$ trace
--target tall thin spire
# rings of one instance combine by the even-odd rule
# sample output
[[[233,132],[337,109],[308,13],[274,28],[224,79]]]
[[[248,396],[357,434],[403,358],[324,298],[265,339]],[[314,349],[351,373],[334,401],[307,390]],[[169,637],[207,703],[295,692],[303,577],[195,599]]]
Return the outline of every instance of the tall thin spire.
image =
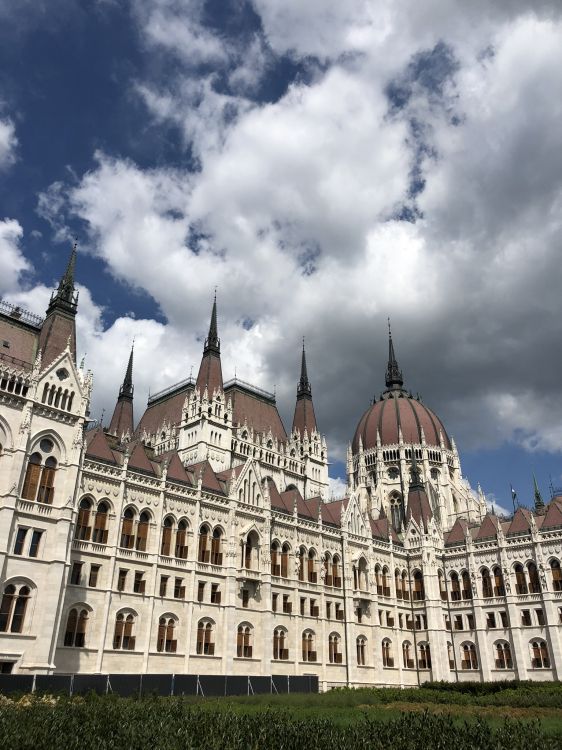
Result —
[[[544,511],[545,505],[540,491],[538,485],[535,474],[533,472],[534,494],[534,501],[535,509],[538,513]]]
[[[75,290],[74,278],[76,262],[76,254],[77,244],[74,243],[65,271],[59,283],[56,291],[51,296],[39,338],[39,347],[42,352],[42,366],[46,367],[63,352],[68,344],[73,360],[76,361],[76,344],[75,317],[77,312],[78,294]]]
[[[223,390],[223,384],[221,363],[220,356],[220,340],[218,336],[217,312],[216,288],[213,303],[210,323],[208,335],[205,341],[203,355],[196,382],[196,388],[203,394],[206,387],[210,398],[215,390]]]
[[[390,318],[388,318],[389,344],[389,348],[388,361],[386,373],[386,385],[388,389],[398,389],[403,387],[403,376],[396,359],[393,343],[390,322]]]
[[[218,336],[217,315],[217,309],[216,290],[215,290],[208,336],[205,342],[205,351],[213,350],[219,352],[220,350],[220,340]]]
[[[131,437],[134,431],[133,410],[133,395],[134,391],[133,378],[133,364],[134,342],[133,341],[123,382],[119,390],[119,394],[109,427],[109,433],[115,435],[121,440],[125,436]]]
[[[133,398],[134,388],[132,376],[133,370],[134,340],[131,349],[130,354],[126,371],[123,383],[120,389],[119,396],[122,397]]]
[[[299,382],[297,386],[297,397],[311,396],[311,386],[308,378],[306,358],[304,336],[303,339],[302,351],[301,364],[301,371],[300,378]]]

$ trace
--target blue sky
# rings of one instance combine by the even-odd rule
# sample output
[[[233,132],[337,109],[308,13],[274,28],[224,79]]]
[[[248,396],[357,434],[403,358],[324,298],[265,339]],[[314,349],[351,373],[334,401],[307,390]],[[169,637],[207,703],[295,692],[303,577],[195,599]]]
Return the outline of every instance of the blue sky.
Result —
[[[386,352],[386,316],[392,316],[397,352],[409,386],[440,415],[459,446],[464,473],[499,504],[509,508],[509,484],[514,484],[523,502],[531,502],[533,470],[546,497],[551,481],[561,485],[562,395],[559,381],[562,320],[559,214],[562,207],[562,60],[560,3],[541,1],[530,12],[525,3],[443,2],[317,2],[168,0],[0,2],[0,295],[41,313],[65,262],[72,237],[78,237],[80,297],[79,346],[95,376],[94,415],[111,409],[133,336],[136,340],[136,416],[148,394],[186,376],[198,363],[214,286],[218,287],[224,370],[276,391],[285,420],[290,421],[299,364],[299,343],[305,334],[317,414],[333,459],[332,477],[342,477],[346,444],[370,399],[382,389]]]

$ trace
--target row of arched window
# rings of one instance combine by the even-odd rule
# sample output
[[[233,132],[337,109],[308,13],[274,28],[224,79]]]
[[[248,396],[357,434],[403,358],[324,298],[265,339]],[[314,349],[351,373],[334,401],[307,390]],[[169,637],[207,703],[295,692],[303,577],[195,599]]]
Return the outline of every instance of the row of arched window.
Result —
[[[473,598],[473,591],[469,574],[466,570],[459,574],[454,571],[450,573],[448,584],[445,580],[442,571],[438,571],[439,584],[441,599],[446,600],[448,596],[451,601],[456,601]],[[518,563],[513,564],[513,571],[515,575],[515,593],[519,595],[525,595],[529,593],[540,593],[542,589],[539,571],[535,562],[529,560],[525,565]],[[489,598],[506,595],[506,584],[503,571],[499,566],[495,566],[491,570],[485,567],[481,569],[480,574],[481,593],[483,598]],[[560,562],[554,558],[550,560],[551,583],[554,591],[562,591],[562,576]]]

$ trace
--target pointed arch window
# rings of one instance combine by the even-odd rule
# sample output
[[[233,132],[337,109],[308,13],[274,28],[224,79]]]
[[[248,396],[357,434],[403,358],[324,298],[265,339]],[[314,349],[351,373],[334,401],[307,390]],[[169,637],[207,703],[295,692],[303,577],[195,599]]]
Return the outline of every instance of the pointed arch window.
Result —
[[[315,639],[313,631],[304,631],[302,637],[302,660],[305,662],[317,662],[317,654],[315,648]]]
[[[410,641],[404,641],[402,645],[403,665],[405,669],[413,669],[415,665],[414,660],[412,657],[412,647]]]
[[[342,584],[341,573],[340,559],[338,555],[334,555],[332,562],[332,566],[333,586],[336,588],[341,588]]]
[[[483,598],[491,598],[493,595],[493,591],[491,579],[489,570],[486,568],[484,568],[481,573],[482,579],[482,594]]]
[[[140,516],[137,528],[136,543],[136,550],[141,551],[146,551],[147,546],[150,517],[147,511],[143,511]]]
[[[532,657],[531,665],[533,669],[545,669],[550,668],[550,660],[547,646],[545,641],[541,640],[536,640],[531,643]]]
[[[108,533],[107,522],[109,511],[109,505],[104,501],[99,503],[95,516],[92,541],[99,544],[107,544]]]
[[[308,554],[307,567],[307,577],[308,581],[312,583],[316,583],[317,581],[316,563],[314,550],[311,549]]]
[[[135,622],[135,618],[133,614],[118,613],[116,617],[113,644],[113,648],[116,650],[134,650],[136,638],[133,634]]]
[[[70,647],[85,647],[86,643],[86,632],[88,617],[88,613],[86,609],[73,608],[69,611],[64,638],[64,645]]]
[[[162,537],[160,554],[163,556],[170,556],[171,546],[172,542],[173,526],[173,521],[171,517],[167,517],[164,521],[162,532]]]
[[[42,456],[38,453],[34,453],[29,457],[22,492],[22,499],[35,500],[37,495],[41,473]]]
[[[382,643],[382,657],[383,667],[391,668],[394,667],[394,659],[392,653],[392,642],[388,639],[384,639]]]
[[[242,624],[238,626],[237,633],[237,658],[252,658],[252,629],[250,625]]]
[[[466,600],[472,599],[472,589],[469,574],[466,570],[461,573],[462,593],[462,598]]]
[[[527,568],[529,577],[529,584],[531,593],[541,593],[541,585],[538,571],[537,567],[535,563],[531,561],[527,564]]]
[[[500,567],[496,566],[493,571],[494,577],[494,596],[505,596],[505,588],[503,574]]]
[[[210,551],[208,548],[208,542],[210,530],[208,526],[205,523],[200,529],[199,535],[198,550],[198,562],[209,562],[210,558]]]
[[[22,633],[23,627],[28,602],[31,592],[29,587],[25,585],[18,588],[14,584],[9,584],[4,589],[2,599],[0,603],[0,632]]]
[[[464,670],[478,670],[478,660],[474,643],[464,643],[461,647],[461,668]]]
[[[198,624],[197,630],[196,653],[199,655],[212,656],[215,652],[215,646],[213,636],[213,627],[211,621],[201,620]]]
[[[425,599],[425,595],[423,575],[421,571],[417,570],[414,574],[414,584],[413,597],[412,597],[414,601],[420,601]]]
[[[175,553],[175,557],[179,559],[187,559],[188,552],[187,535],[187,530],[188,528],[187,521],[181,520],[178,525],[176,533]]]
[[[281,628],[277,628],[274,630],[273,643],[273,659],[278,660],[288,660],[289,656],[289,652],[286,646],[286,638],[287,634],[285,629]]]
[[[211,563],[218,566],[222,565],[223,558],[222,549],[222,531],[218,527],[214,529],[211,541]]]
[[[560,563],[558,560],[554,559],[550,562],[553,590],[556,591],[562,591],[562,573]]]
[[[176,653],[177,649],[177,641],[175,637],[175,631],[176,623],[173,617],[161,617],[159,620],[159,624],[157,640],[157,651],[165,653]]]
[[[121,548],[132,549],[134,546],[135,539],[134,530],[134,521],[135,515],[132,508],[126,508],[123,514],[121,533],[120,544]]]
[[[329,663],[341,664],[343,659],[340,649],[341,640],[338,634],[333,633],[329,637]]]
[[[418,657],[418,663],[419,669],[423,669],[427,670],[431,669],[431,660],[430,645],[427,643],[420,643],[418,649],[419,652]]]
[[[456,572],[452,572],[450,577],[451,583],[451,588],[450,597],[452,601],[459,601],[461,598],[461,590],[459,578],[458,574]]]
[[[289,561],[290,548],[288,543],[284,543],[281,552],[281,577],[286,578],[288,577]]]
[[[516,577],[516,594],[527,594],[528,590],[526,578],[525,573],[523,566],[519,563],[517,563],[514,568]]]
[[[504,641],[500,641],[495,643],[495,650],[496,654],[495,665],[496,669],[512,669],[513,665],[512,660],[510,644]]]
[[[356,644],[357,662],[358,666],[365,666],[366,662],[366,640],[363,636],[359,636],[356,640]]]
[[[87,498],[83,498],[80,502],[77,522],[75,530],[75,539],[82,540],[89,540],[91,533],[91,514],[92,502]]]
[[[280,577],[281,569],[279,550],[279,543],[275,541],[271,543],[270,551],[271,563],[271,575]]]

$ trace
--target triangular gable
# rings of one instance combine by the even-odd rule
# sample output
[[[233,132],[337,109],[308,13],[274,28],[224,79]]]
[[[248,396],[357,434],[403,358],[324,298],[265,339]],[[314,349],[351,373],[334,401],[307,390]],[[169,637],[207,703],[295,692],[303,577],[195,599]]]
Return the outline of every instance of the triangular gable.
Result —
[[[337,500],[332,502],[324,503],[323,502],[321,511],[323,524],[332,525],[340,529],[341,524],[341,515],[343,500]]]
[[[223,470],[219,472],[216,472],[216,477],[220,480],[227,482],[232,480],[234,473],[234,479],[237,480],[245,467],[245,463],[243,463],[233,468]]]
[[[225,493],[224,488],[212,468],[208,460],[186,467],[186,471],[193,474],[197,483],[200,472],[202,472],[202,486],[204,489],[224,495]]]
[[[562,511],[561,504],[554,499],[548,506],[545,514],[543,518],[542,529],[545,529],[562,527]]]
[[[367,535],[368,532],[364,517],[356,497],[352,495],[345,507],[343,520],[351,533]]]
[[[184,467],[178,454],[175,451],[170,458],[167,469],[167,480],[174,481],[193,486],[192,482]]]
[[[530,519],[530,511],[522,508],[518,508],[511,522],[507,534],[515,534],[529,532],[531,524]]]
[[[409,490],[408,499],[408,517],[413,517],[420,528],[424,528],[425,532],[427,533],[430,520],[432,519],[433,513],[425,489],[416,489]]]
[[[86,440],[87,444],[85,457],[97,459],[113,464],[117,464],[117,462],[114,453],[109,446],[108,441],[101,427],[98,428],[86,433]]]
[[[143,444],[137,441],[129,457],[128,468],[141,471],[152,475],[156,475],[153,465],[147,456]]]
[[[298,489],[294,488],[289,490],[286,490],[280,494],[282,500],[287,507],[291,508],[291,512],[293,512],[295,501],[297,506],[297,514],[304,518],[313,519],[314,517],[311,512]]]
[[[445,536],[445,544],[451,544],[464,543],[466,536],[466,531],[468,528],[468,524],[466,520],[458,518],[449,532]]]
[[[474,540],[492,538],[497,536],[499,521],[497,517],[488,513],[484,518],[477,532],[474,537]]]

